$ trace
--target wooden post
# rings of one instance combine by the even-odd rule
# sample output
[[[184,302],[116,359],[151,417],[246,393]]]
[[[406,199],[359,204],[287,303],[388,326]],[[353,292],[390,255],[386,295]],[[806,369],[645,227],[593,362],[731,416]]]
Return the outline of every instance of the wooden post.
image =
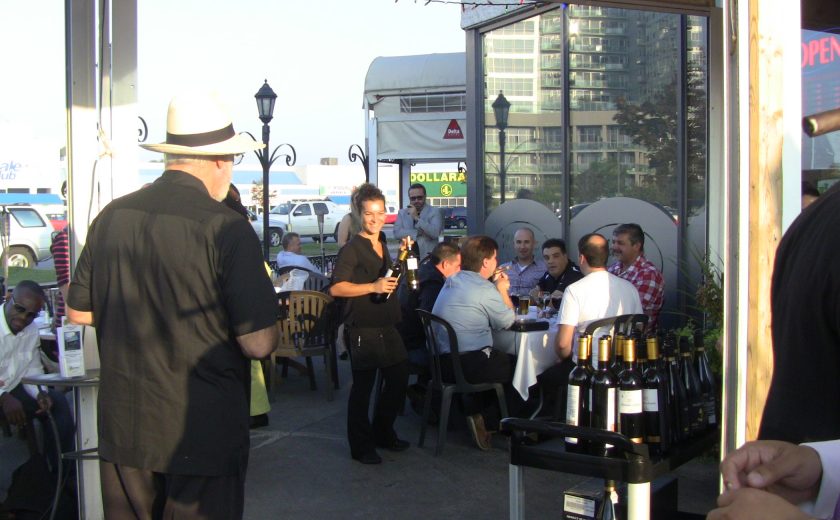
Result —
[[[770,299],[770,288],[775,252],[782,233],[782,153],[784,136],[783,121],[783,81],[784,67],[780,66],[783,55],[781,35],[787,22],[785,12],[774,0],[749,0],[749,143],[749,266],[747,339],[746,440],[753,440],[757,435],[773,371]]]

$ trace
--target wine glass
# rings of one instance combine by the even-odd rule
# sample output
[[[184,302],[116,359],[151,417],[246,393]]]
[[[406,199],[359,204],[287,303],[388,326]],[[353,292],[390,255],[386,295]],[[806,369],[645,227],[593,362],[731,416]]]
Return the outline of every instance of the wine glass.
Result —
[[[551,292],[547,291],[542,291],[539,298],[543,301],[543,306],[546,310],[547,313],[552,310],[551,303],[552,305],[552,299]]]

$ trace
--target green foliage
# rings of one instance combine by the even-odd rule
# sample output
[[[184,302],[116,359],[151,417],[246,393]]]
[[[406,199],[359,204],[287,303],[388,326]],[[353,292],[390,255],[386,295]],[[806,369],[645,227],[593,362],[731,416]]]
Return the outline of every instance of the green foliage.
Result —
[[[56,283],[56,274],[54,268],[37,269],[39,268],[24,268],[9,266],[9,278],[6,286],[13,286],[24,280],[31,280],[40,284]]]

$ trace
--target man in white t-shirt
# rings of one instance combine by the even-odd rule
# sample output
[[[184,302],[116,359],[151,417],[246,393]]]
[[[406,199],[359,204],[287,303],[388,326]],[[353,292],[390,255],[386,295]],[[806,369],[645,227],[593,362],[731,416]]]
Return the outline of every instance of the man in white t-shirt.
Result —
[[[585,329],[588,323],[599,319],[627,314],[639,314],[643,312],[639,294],[633,284],[606,271],[606,264],[609,257],[609,243],[605,237],[599,234],[592,233],[582,237],[578,243],[580,271],[584,274],[584,278],[568,286],[564,293],[557,321],[559,328],[555,348],[559,362],[538,376],[538,382],[542,391],[546,410],[553,410],[555,417],[565,417],[565,400],[558,397],[558,390],[565,389],[568,382],[568,375],[575,365],[574,347],[577,334]],[[597,355],[596,344],[593,340],[593,355]]]
[[[606,268],[606,263],[609,257],[609,242],[602,235],[592,233],[581,238],[578,245],[580,268],[585,277],[567,288],[562,301],[557,322],[559,326],[555,350],[559,358],[563,360],[572,356],[576,333],[584,330],[590,322],[609,317],[627,314],[642,314],[643,310],[638,291],[633,284],[608,272]]]

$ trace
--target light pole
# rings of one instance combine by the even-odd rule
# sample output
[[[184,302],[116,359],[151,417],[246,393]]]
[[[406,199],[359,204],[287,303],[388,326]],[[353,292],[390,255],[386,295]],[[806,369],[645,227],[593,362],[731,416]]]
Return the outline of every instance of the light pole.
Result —
[[[265,80],[264,84],[255,95],[260,120],[263,122],[262,133],[262,141],[265,145],[264,149],[254,151],[263,169],[263,198],[262,202],[263,216],[263,249],[265,260],[269,261],[269,186],[269,171],[271,166],[278,157],[284,156],[287,167],[296,163],[296,152],[293,146],[287,143],[280,144],[268,155],[270,131],[269,124],[273,117],[274,106],[277,96]],[[285,145],[290,149],[291,153],[278,155],[278,150]]]
[[[506,173],[505,169],[505,138],[506,140],[505,130],[508,125],[508,117],[511,104],[507,100],[501,90],[498,96],[492,105],[496,122],[496,126],[499,131],[500,159],[499,165],[500,187],[500,204],[504,204],[505,200],[506,185],[505,178]]]

